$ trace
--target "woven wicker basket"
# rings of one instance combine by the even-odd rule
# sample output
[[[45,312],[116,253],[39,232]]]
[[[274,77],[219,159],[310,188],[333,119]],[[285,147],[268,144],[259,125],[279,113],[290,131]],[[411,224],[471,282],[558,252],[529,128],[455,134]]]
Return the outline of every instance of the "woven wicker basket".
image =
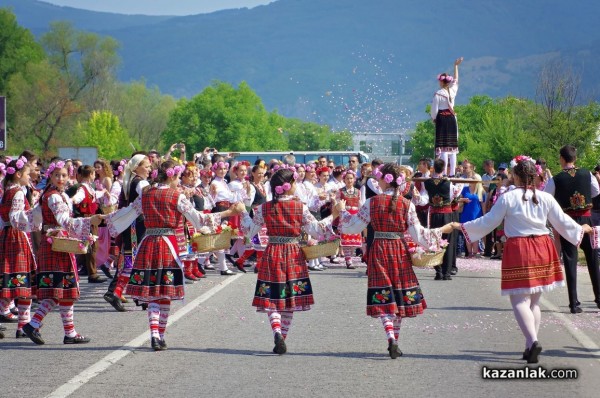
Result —
[[[105,206],[101,205],[100,208],[103,214],[109,214],[114,212],[118,209],[118,205],[116,204],[112,205]]]
[[[412,263],[414,267],[429,268],[436,266],[441,265],[443,261],[443,257],[446,249],[442,249],[442,251],[435,253],[429,253],[421,254],[418,258],[413,255],[412,258]]]
[[[335,239],[337,240],[326,242],[321,242],[316,245],[308,246],[302,246],[302,249],[307,260],[315,259],[321,257],[325,257],[332,256],[336,254],[340,245],[340,239]]]
[[[82,248],[80,245],[81,241],[64,237],[52,237],[52,250],[56,252],[63,252],[77,254],[86,254],[88,250],[89,244],[85,243]]]
[[[232,231],[228,230],[218,234],[198,235],[192,238],[192,246],[194,250],[199,253],[210,252],[225,249],[229,249],[231,245],[231,241]]]

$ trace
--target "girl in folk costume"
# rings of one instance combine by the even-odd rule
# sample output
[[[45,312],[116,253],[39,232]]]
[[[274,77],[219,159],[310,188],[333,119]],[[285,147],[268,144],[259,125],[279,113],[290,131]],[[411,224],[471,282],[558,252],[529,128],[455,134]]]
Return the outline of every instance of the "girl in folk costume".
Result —
[[[144,219],[141,214],[130,224],[129,228],[125,229],[117,240],[121,241],[120,253],[123,257],[122,266],[113,280],[112,280],[107,292],[104,295],[104,299],[118,311],[122,313],[125,309],[122,304],[121,297],[129,279],[134,259],[138,249],[138,243],[143,240],[145,229]],[[135,201],[142,193],[145,188],[149,186],[148,178],[150,174],[151,165],[147,155],[139,154],[132,157],[124,168],[123,182],[121,193],[119,199],[119,208],[126,207]]]
[[[34,223],[34,215],[22,189],[30,183],[29,178],[30,167],[25,157],[21,157],[12,161],[5,168],[6,176],[2,185],[4,194],[0,206],[0,214],[2,226],[0,233],[0,306],[4,309],[8,309],[12,300],[18,299],[18,312],[16,338],[26,337],[22,329],[30,320],[30,310],[32,297],[35,293],[35,279],[36,265],[30,241],[27,232],[41,228],[41,216]],[[15,316],[8,310],[4,316],[10,318]],[[5,336],[0,329],[0,339]]]
[[[229,168],[228,163],[220,161],[211,166],[215,176],[210,186],[210,194],[215,205],[216,206],[212,209],[213,213],[223,211],[229,208],[233,202],[242,202],[246,199],[249,188],[233,191],[230,188],[224,178]],[[227,276],[236,274],[227,267],[225,261],[225,251],[220,249],[217,253],[218,265],[221,275]],[[240,271],[245,272],[243,268],[237,267]],[[227,219],[223,221],[230,221]]]
[[[110,212],[110,207],[112,200],[111,190],[112,188],[114,177],[112,168],[109,162],[103,159],[98,159],[94,162],[95,178],[94,182],[96,191],[99,195],[97,200],[102,213]],[[95,259],[96,264],[100,264],[100,269],[108,278],[112,278],[110,271],[112,261],[110,255],[111,238],[106,227],[102,223],[97,232],[98,238],[95,243],[96,248]]]
[[[537,363],[542,348],[538,341],[538,337],[541,315],[539,304],[542,292],[549,291],[559,286],[565,286],[559,258],[545,222],[549,221],[559,234],[574,245],[580,245],[585,233],[591,233],[592,229],[588,224],[580,225],[562,211],[560,206],[552,195],[535,189],[534,184],[536,169],[532,160],[525,156],[519,156],[514,159],[513,176],[516,188],[501,195],[488,213],[482,217],[466,223],[452,223],[453,229],[461,229],[466,239],[470,242],[480,239],[504,221],[504,232],[507,238],[502,259],[501,294],[509,296],[517,322],[525,338],[525,351],[522,357],[529,363]]]
[[[252,174],[250,178],[250,193],[244,204],[250,209],[250,216],[253,217],[255,209],[267,201],[267,194],[264,183],[264,178],[266,169],[259,164],[252,167]],[[238,268],[243,267],[246,260],[255,253],[258,262],[262,256],[268,242],[268,238],[266,228],[262,228],[258,233],[249,240],[245,251],[235,262]],[[258,273],[258,268],[256,265],[254,272]]]
[[[204,214],[195,210],[193,205],[178,188],[179,176],[183,166],[177,166],[175,162],[168,160],[161,164],[155,179],[156,185],[144,190],[141,196],[130,206],[108,216],[107,222],[113,236],[130,226],[138,216],[143,214],[146,230],[133,264],[131,275],[125,292],[138,300],[148,303],[148,318],[151,335],[151,347],[158,352],[167,348],[164,336],[170,311],[171,301],[183,299],[184,293],[183,267],[178,255],[175,229],[184,224],[184,218],[188,220],[198,229],[207,224],[214,228],[220,221],[221,217],[234,214],[233,208],[238,212],[243,211],[243,205],[239,204],[223,212],[212,214]]]
[[[76,332],[73,321],[74,309],[74,303],[80,296],[78,275],[74,255],[69,253],[52,251],[52,238],[46,234],[51,230],[58,230],[61,236],[67,236],[81,240],[90,239],[91,226],[98,226],[102,220],[102,216],[96,215],[84,218],[73,218],[71,213],[72,205],[70,200],[64,191],[68,176],[68,171],[64,166],[64,161],[57,161],[50,164],[46,173],[49,182],[40,199],[43,224],[43,236],[37,258],[37,272],[36,277],[37,297],[40,303],[30,322],[23,326],[23,331],[35,344],[45,344],[40,331],[44,317],[55,307],[59,306],[65,334],[63,344],[76,344],[87,343],[91,340]]]
[[[232,192],[245,196],[244,202],[248,204],[248,197],[250,194],[252,187],[247,177],[248,173],[249,162],[245,161],[241,161],[234,164],[231,170],[232,179],[228,186]],[[241,271],[245,273],[244,265],[244,261],[238,262],[233,258],[233,254],[238,254],[238,259],[242,257],[245,251],[245,244],[243,235],[239,229],[240,219],[238,215],[234,217],[230,218],[229,223],[234,230],[238,230],[238,236],[232,236],[235,240],[233,246],[230,250],[230,254],[225,255],[228,260],[232,263]]]
[[[349,170],[344,173],[343,180],[346,186],[339,191],[339,199],[345,201],[347,207],[345,207],[349,214],[354,215],[358,213],[359,208],[366,202],[360,194],[360,190],[355,187],[356,176],[353,170]],[[344,254],[347,269],[356,269],[352,264],[352,256],[357,248],[362,247],[362,234],[361,232],[354,234],[341,233],[341,244]]]
[[[88,165],[84,165],[79,167],[77,172],[80,179],[80,183],[72,199],[73,206],[76,211],[76,216],[81,217],[90,217],[98,212],[99,207],[98,200],[105,195],[109,195],[108,191],[102,191],[97,193],[93,184],[95,177],[95,169]],[[91,283],[105,282],[106,278],[101,278],[97,273],[96,258],[97,246],[96,242],[93,242],[85,255],[85,266],[87,270],[88,282]],[[98,236],[98,228],[92,225],[92,234]]]
[[[200,178],[200,182],[198,187],[202,194],[204,198],[204,213],[210,213],[214,206],[214,202],[210,194],[210,185],[214,176],[214,174],[210,168],[206,168],[199,171]],[[215,270],[214,266],[211,264],[210,259],[213,253],[202,253],[198,259],[199,263],[199,267],[202,267],[202,272],[205,272],[205,270]]]
[[[296,185],[294,177],[295,172],[287,168],[279,168],[271,178],[270,183],[273,194],[273,200],[263,204],[256,209],[253,219],[245,212],[243,216],[242,226],[246,237],[255,236],[265,224],[270,238],[264,254],[258,264],[259,271],[254,298],[252,304],[260,312],[267,312],[273,333],[275,344],[273,352],[281,355],[287,351],[285,340],[291,325],[294,311],[307,311],[314,302],[312,288],[306,265],[306,259],[298,243],[303,229],[312,236],[318,237],[326,235],[331,228],[332,216],[328,217],[318,222],[311,214],[306,206],[294,196]]]
[[[193,205],[195,210],[200,212],[204,212],[204,207],[205,199],[201,190],[196,184],[198,174],[198,170],[194,162],[188,162],[185,167],[181,175],[180,189]],[[198,259],[198,254],[193,251],[193,247],[186,244],[189,240],[196,232],[196,230],[191,222],[185,221],[183,228],[185,237],[186,249],[186,253],[180,257],[184,266],[184,277],[189,280],[195,281],[206,277],[202,268],[199,268]]]
[[[367,199],[357,214],[353,215],[348,212],[344,201],[339,202],[341,232],[345,234],[355,234],[360,232],[370,223],[374,228],[374,240],[367,255],[368,279],[367,302],[367,315],[381,319],[388,339],[388,349],[390,357],[394,359],[403,354],[397,346],[402,317],[414,317],[423,313],[426,305],[418,280],[413,270],[410,256],[404,235],[409,233],[413,241],[428,247],[432,239],[441,240],[442,229],[427,229],[421,226],[418,220],[414,205],[400,195],[405,183],[397,165],[389,163],[380,168],[382,176],[378,178],[378,184],[384,193]],[[450,225],[446,229],[451,230]]]
[[[430,113],[435,126],[435,156],[443,159],[446,165],[449,165],[449,175],[454,176],[456,165],[456,159],[458,152],[458,128],[454,108],[455,99],[458,89],[458,66],[462,63],[463,59],[462,57],[455,60],[454,65],[454,77],[445,73],[440,74],[437,79],[440,87],[434,95]]]

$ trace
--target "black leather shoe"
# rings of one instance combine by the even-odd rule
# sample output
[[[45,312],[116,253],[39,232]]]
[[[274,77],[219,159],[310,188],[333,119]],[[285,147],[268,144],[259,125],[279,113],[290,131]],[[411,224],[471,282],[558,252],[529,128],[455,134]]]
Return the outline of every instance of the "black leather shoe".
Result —
[[[108,279],[113,279],[113,277],[111,273],[110,272],[109,268],[104,264],[102,265],[101,265],[100,269]]]
[[[446,275],[444,275],[443,278],[443,280],[452,280],[452,278],[450,274]]]
[[[235,265],[238,270],[244,273],[248,273],[247,272],[244,268],[244,265],[242,264],[240,264],[236,262]]]
[[[223,271],[222,271],[219,273],[223,276],[229,276],[237,274],[231,270],[227,269],[229,270]]]
[[[598,308],[600,309],[600,299],[597,299],[594,301]]]
[[[18,317],[10,317],[10,318],[5,315],[0,315],[0,322],[9,323],[18,323]]]
[[[168,348],[166,342],[163,337],[163,339],[159,340],[159,344],[162,349],[163,350],[167,350]]]
[[[78,334],[74,337],[71,337],[65,336],[63,340],[64,345],[65,344],[84,344],[88,343],[92,340],[91,339],[82,335]]]
[[[582,313],[583,311],[579,306],[571,307],[570,305],[570,311],[573,315],[574,314]]]
[[[38,329],[36,329],[30,324],[28,323],[23,326],[23,332],[35,343],[39,345],[41,345],[45,344],[45,342],[42,337]]]
[[[454,276],[455,275],[458,273],[458,269],[456,267],[452,267],[450,273],[450,275]]]
[[[443,278],[442,274],[441,273],[437,273],[436,271],[436,274],[434,278],[434,280],[442,280]]]
[[[527,363],[538,363],[538,359],[539,355],[542,351],[542,348],[540,344],[536,341],[532,344],[532,345],[529,350],[529,354],[527,358]]]
[[[279,355],[283,355],[287,352],[287,348],[285,342],[285,341],[281,333],[276,333],[275,337],[274,338],[275,347],[273,348],[273,352]]]
[[[105,278],[99,277],[101,276],[95,276],[97,277],[92,277],[88,278],[88,283],[103,283],[107,281],[107,279]]]
[[[389,341],[388,348],[390,358],[395,359],[402,355],[402,353],[398,346],[397,342]]]
[[[523,360],[527,360],[529,356],[529,350],[530,352],[529,348],[526,348],[523,353],[522,358]]]
[[[230,254],[225,254],[225,258],[233,265],[236,265],[236,259]]]
[[[19,339],[20,338],[24,338],[28,336],[21,330],[17,330],[16,333],[15,338]]]
[[[112,305],[115,310],[119,312],[125,312],[126,310],[122,303],[121,299],[112,293],[110,292],[106,292],[103,297],[105,301]]]
[[[155,337],[152,337],[151,340],[151,348],[155,351],[162,351],[163,349],[160,343],[160,339]]]

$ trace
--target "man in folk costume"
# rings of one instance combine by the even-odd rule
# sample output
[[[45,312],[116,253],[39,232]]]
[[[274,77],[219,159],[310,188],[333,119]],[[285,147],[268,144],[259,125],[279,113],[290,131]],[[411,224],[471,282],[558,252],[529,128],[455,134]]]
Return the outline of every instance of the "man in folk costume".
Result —
[[[453,214],[452,203],[456,190],[454,184],[444,177],[445,166],[445,161],[439,158],[434,161],[434,171],[431,179],[424,181],[425,190],[424,194],[427,198],[429,206],[429,228],[439,228],[453,221]],[[448,248],[445,252],[443,259],[442,265],[435,267],[436,273],[435,280],[451,280],[451,272],[454,262],[455,252],[453,249],[456,242],[456,231],[441,236],[448,241]]]
[[[563,170],[549,180],[544,190],[553,195],[563,210],[580,225],[587,224],[592,225],[591,216],[592,198],[597,196],[600,192],[597,180],[587,169],[575,167],[577,154],[576,148],[570,145],[566,145],[561,148],[559,161]],[[577,263],[578,259],[577,246],[572,244],[561,236],[560,240],[568,290],[570,312],[574,314],[582,312],[577,295]],[[590,237],[584,237],[581,243],[581,248],[584,252],[593,290],[596,305],[600,308],[600,274],[597,250],[592,249]]]

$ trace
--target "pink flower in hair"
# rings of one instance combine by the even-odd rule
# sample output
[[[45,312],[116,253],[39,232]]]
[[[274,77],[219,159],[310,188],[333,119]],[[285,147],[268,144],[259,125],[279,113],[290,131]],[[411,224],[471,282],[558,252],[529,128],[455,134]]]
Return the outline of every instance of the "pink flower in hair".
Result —
[[[6,165],[4,163],[0,163],[0,171],[1,173],[5,173],[6,169]]]
[[[541,165],[537,164],[535,166],[537,175],[540,176],[542,176],[544,173],[542,168]]]
[[[168,168],[166,171],[167,178],[168,177],[173,177],[175,174],[175,170],[172,168]]]
[[[11,167],[7,167],[9,168],[6,168],[6,172],[9,174],[14,174],[16,172],[15,168]]]
[[[284,190],[282,186],[277,186],[275,187],[275,191],[278,195],[282,195],[284,192]]]
[[[383,178],[385,182],[389,184],[394,180],[393,175],[392,175],[388,173],[389,174],[386,174]]]
[[[396,180],[397,185],[399,186],[405,182],[405,179],[403,175],[402,174],[398,176]]]
[[[382,173],[379,168],[380,167],[378,167],[374,169],[372,173],[375,178],[378,179],[382,178]]]
[[[152,179],[156,179],[158,176],[158,170],[156,169],[151,172],[151,177]]]

